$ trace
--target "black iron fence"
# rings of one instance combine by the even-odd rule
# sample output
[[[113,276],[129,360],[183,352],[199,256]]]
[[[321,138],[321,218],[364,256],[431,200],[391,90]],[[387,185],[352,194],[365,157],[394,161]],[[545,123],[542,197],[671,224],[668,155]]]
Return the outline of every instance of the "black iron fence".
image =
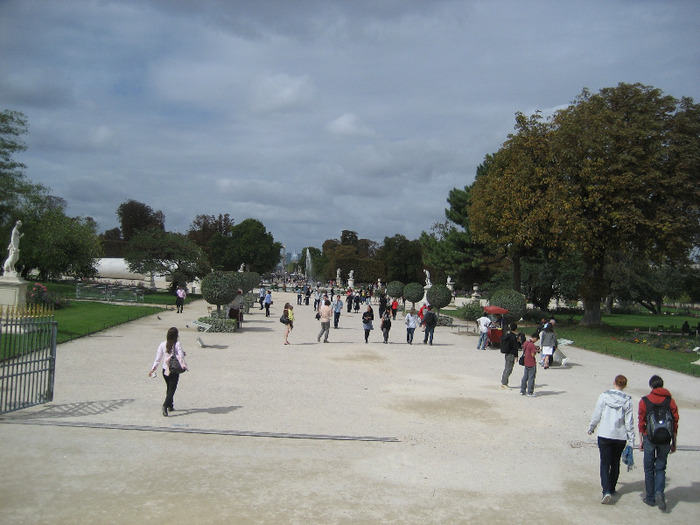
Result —
[[[26,308],[0,307],[0,414],[52,401],[53,396],[56,349],[57,323],[54,319],[52,308],[34,305]]]

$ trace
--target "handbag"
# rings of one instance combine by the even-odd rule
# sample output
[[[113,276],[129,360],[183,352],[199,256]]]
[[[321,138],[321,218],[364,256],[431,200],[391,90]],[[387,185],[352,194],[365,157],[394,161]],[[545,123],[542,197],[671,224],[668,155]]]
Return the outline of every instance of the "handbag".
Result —
[[[518,361],[519,365],[524,366],[525,366],[525,354],[523,353],[520,357]]]
[[[285,325],[290,323],[290,319],[286,316],[288,315],[283,314],[280,318],[280,322]]]
[[[177,356],[173,353],[169,360],[169,368],[170,374],[176,373],[181,374],[187,371],[182,366],[177,358]]]
[[[317,312],[315,318],[318,320],[320,320],[321,316],[320,313]]]

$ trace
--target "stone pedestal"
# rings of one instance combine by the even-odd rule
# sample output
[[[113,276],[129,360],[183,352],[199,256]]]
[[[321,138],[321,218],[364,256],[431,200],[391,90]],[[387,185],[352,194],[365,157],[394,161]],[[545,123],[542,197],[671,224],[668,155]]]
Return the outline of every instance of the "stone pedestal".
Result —
[[[429,302],[427,296],[427,294],[428,290],[433,286],[431,285],[425,285],[424,288],[424,295],[422,301],[424,304],[428,304]]]
[[[348,288],[354,289],[354,279],[349,279],[348,282]]]
[[[0,306],[14,306],[12,307],[22,308],[26,306],[26,293],[29,283],[21,278],[16,272],[7,272],[2,276],[0,276]]]

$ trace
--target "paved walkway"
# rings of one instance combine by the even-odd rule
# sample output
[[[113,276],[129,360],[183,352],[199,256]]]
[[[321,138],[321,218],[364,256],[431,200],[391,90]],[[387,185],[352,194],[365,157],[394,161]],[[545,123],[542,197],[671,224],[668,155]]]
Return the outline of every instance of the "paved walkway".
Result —
[[[642,503],[643,477],[641,453],[635,453],[638,469],[622,473],[615,504],[601,506],[596,441],[585,433],[597,396],[610,385],[616,373],[625,373],[636,405],[651,375],[659,371],[681,408],[680,444],[686,448],[669,457],[666,518],[675,523],[694,523],[700,518],[700,383],[699,379],[569,347],[569,366],[538,371],[535,398],[521,397],[516,388],[504,392],[499,385],[504,360],[498,351],[475,351],[476,337],[439,326],[433,346],[405,344],[404,322],[396,320],[387,346],[376,329],[365,345],[359,314],[342,314],[339,330],[331,328],[329,345],[315,342],[319,327],[310,307],[295,306],[296,324],[287,347],[283,345],[283,326],[278,320],[285,300],[296,302],[295,295],[277,292],[271,318],[254,309],[238,334],[198,334],[190,321],[207,314],[205,302],[189,304],[184,313],[166,312],[59,346],[54,402],[6,415],[0,422],[0,523],[198,523],[368,523],[634,523],[665,518]],[[173,414],[166,419],[159,413],[165,390],[162,378],[147,378],[156,348],[170,326],[178,326],[191,370],[181,377]],[[518,384],[523,369],[516,366],[510,385]]]

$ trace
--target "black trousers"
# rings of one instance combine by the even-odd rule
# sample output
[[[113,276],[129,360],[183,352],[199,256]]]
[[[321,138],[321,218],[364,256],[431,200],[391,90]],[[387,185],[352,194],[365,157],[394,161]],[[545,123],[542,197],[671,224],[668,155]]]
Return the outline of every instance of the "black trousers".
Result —
[[[615,492],[619,474],[621,456],[626,446],[626,441],[606,438],[602,437],[598,437],[598,444],[600,455],[600,474],[602,490],[604,494],[609,493],[611,494]]]
[[[179,379],[179,373],[171,373],[167,377],[163,372],[163,377],[166,383],[166,397],[163,406],[169,409],[173,410],[173,405],[174,395],[178,385]]]

